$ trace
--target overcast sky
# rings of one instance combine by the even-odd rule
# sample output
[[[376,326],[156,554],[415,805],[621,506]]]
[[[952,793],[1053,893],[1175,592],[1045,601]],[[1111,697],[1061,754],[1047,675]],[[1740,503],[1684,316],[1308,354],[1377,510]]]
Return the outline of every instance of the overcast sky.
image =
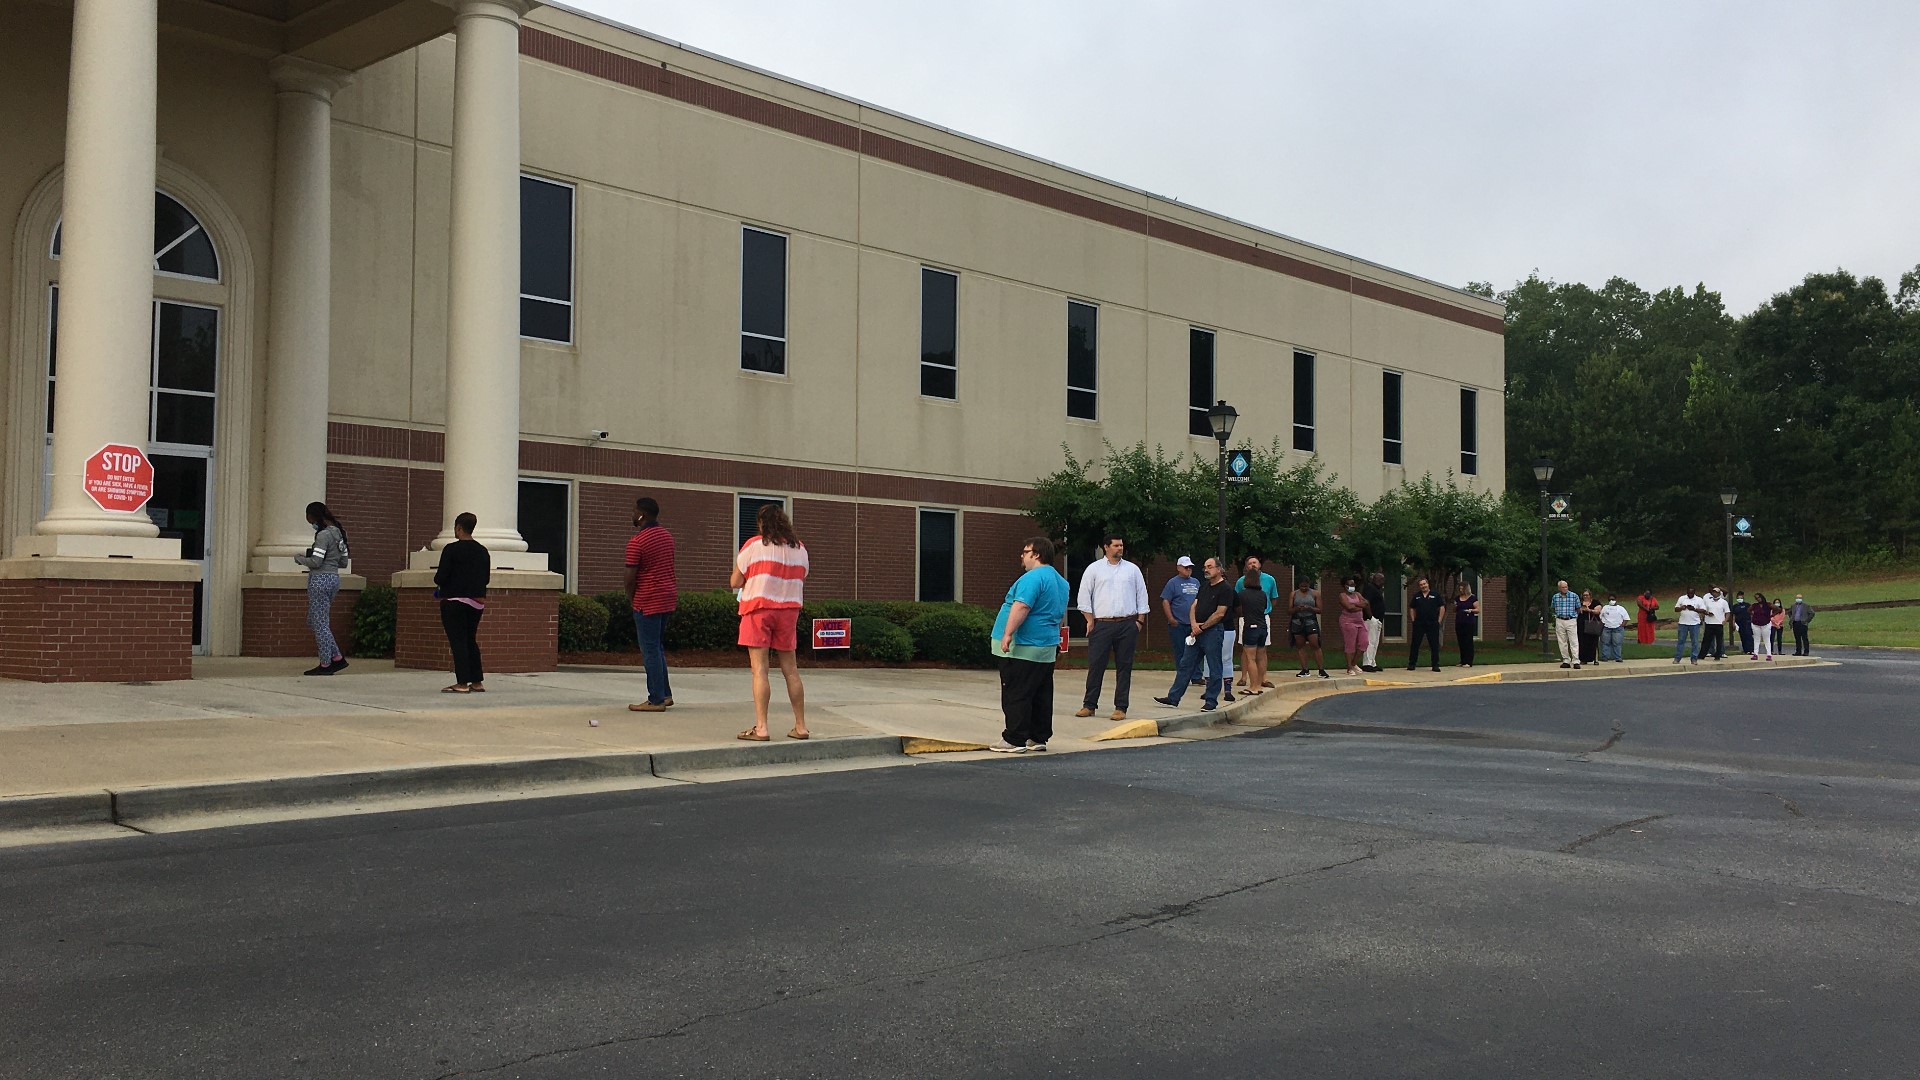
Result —
[[[1920,0],[1586,2],[1521,0],[1506,3],[1072,0],[569,0],[576,6],[648,32],[1149,191],[1451,285],[1486,279],[1503,289],[1535,269],[1553,280],[1598,283],[1619,274],[1649,289],[1706,283],[1739,315],[1815,271],[1839,267],[1884,279],[1891,290],[1920,257]]]

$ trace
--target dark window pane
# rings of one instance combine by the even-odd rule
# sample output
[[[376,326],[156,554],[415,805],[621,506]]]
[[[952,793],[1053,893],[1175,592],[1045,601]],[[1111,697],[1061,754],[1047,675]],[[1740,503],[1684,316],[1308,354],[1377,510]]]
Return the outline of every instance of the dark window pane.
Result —
[[[55,397],[57,387],[54,380],[49,379],[47,385],[47,401],[45,434],[53,433]]]
[[[738,497],[738,512],[735,551],[758,533],[757,516],[761,507],[768,505],[778,506],[785,510],[785,503],[783,499],[746,496]]]
[[[928,397],[947,399],[957,399],[957,372],[952,369],[922,365],[921,370],[921,394]]]
[[[1383,440],[1383,462],[1389,464],[1402,464],[1402,443],[1397,440]]]
[[[176,200],[156,191],[155,205],[154,250],[159,271],[217,281],[219,274],[217,257],[210,239],[192,214]]]
[[[1401,423],[1401,389],[1402,375],[1394,372],[1384,372],[1383,377],[1382,409],[1383,438],[1397,442],[1402,438]]]
[[[1210,438],[1214,436],[1207,410],[1189,407],[1190,435]]]
[[[956,364],[957,342],[957,275],[924,268],[921,275],[922,289],[922,361],[952,366]]]
[[[1466,475],[1477,475],[1477,453],[1470,451],[1463,451],[1461,455],[1461,474]]]
[[[785,343],[762,338],[756,338],[743,335],[741,341],[741,367],[745,370],[784,374],[786,369],[784,355]]]
[[[1314,412],[1315,387],[1314,372],[1315,358],[1313,354],[1296,352],[1294,356],[1294,425],[1310,428],[1315,425]],[[1297,449],[1311,449],[1311,445],[1302,448],[1296,445]]]
[[[572,309],[569,305],[547,301],[522,298],[520,302],[520,336],[559,342],[571,342]]]
[[[1090,391],[1070,390],[1068,392],[1068,405],[1067,412],[1070,417],[1092,420],[1097,419],[1096,408],[1096,394]]]
[[[1215,368],[1214,351],[1215,336],[1211,332],[1190,327],[1190,373],[1189,406],[1204,410],[1212,406],[1214,399]]]
[[[522,176],[520,185],[521,203],[521,293],[556,300],[572,300],[573,220],[574,191],[571,187]]]
[[[955,600],[956,513],[922,510],[919,515],[919,579],[917,599],[924,602],[949,602]]]
[[[47,374],[51,377],[57,374],[57,339],[59,304],[59,287],[55,285],[49,288],[48,363]]]
[[[1089,392],[1097,389],[1097,308],[1090,305],[1068,302],[1068,386]],[[1070,415],[1081,415],[1073,412],[1070,407]]]
[[[158,304],[158,321],[155,342],[157,361],[156,385],[161,388],[210,392],[215,391],[218,313],[214,310],[162,302]]]
[[[518,528],[530,552],[548,554],[548,569],[564,577],[568,574],[567,559],[570,536],[569,505],[570,485],[562,483],[521,480],[518,484]]]
[[[1460,402],[1461,428],[1461,448],[1464,453],[1477,453],[1477,391],[1469,388],[1462,388]]]
[[[1402,638],[1405,633],[1405,584],[1398,574],[1389,570],[1383,585],[1387,609],[1383,623],[1383,638]]]
[[[786,265],[787,239],[783,236],[750,229],[743,229],[742,328],[744,332],[782,338],[786,337]]]
[[[57,224],[52,243],[51,253],[54,258],[59,258],[61,254],[62,244],[63,223]]]
[[[1314,428],[1301,425],[1294,425],[1293,448],[1300,451],[1314,452]]]
[[[155,442],[188,445],[209,446],[213,444],[214,422],[214,398],[160,392],[155,395]]]

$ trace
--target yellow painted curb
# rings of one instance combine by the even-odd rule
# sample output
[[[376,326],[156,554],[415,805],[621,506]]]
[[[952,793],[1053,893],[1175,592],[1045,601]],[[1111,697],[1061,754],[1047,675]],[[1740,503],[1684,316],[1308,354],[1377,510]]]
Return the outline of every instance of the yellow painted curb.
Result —
[[[902,753],[910,755],[936,753],[982,751],[988,749],[987,745],[982,743],[920,737],[902,737]]]
[[[1117,725],[1093,737],[1093,741],[1108,741],[1128,739],[1156,737],[1160,734],[1158,724],[1152,720],[1134,720]]]
[[[1502,681],[1502,672],[1497,671],[1453,680],[1458,684],[1485,683],[1498,683]]]
[[[1416,684],[1390,680],[1366,679],[1364,684],[1369,687],[1400,687],[1418,685]]]

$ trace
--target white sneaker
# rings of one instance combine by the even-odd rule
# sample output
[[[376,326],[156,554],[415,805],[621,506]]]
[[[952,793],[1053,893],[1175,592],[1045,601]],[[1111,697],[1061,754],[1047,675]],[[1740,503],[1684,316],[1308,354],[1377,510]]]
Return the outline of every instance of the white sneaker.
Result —
[[[1043,752],[1047,751],[1047,745],[1033,740],[1029,740],[1024,748],[1028,752]]]
[[[989,746],[988,749],[995,752],[1014,754],[1024,753],[1028,751],[1028,747],[1024,745],[1013,745],[1003,740]]]

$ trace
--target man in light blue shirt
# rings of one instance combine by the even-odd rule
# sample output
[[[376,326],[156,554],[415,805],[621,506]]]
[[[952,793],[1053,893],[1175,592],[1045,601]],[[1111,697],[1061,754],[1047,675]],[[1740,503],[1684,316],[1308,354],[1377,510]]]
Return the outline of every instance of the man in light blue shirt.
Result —
[[[1002,740],[988,748],[1005,754],[1044,751],[1052,733],[1053,678],[1070,591],[1067,580],[1051,565],[1055,554],[1052,542],[1043,536],[1025,540],[1020,556],[1023,572],[1008,591],[991,633],[992,652],[999,658],[1002,705],[1005,723]]]

